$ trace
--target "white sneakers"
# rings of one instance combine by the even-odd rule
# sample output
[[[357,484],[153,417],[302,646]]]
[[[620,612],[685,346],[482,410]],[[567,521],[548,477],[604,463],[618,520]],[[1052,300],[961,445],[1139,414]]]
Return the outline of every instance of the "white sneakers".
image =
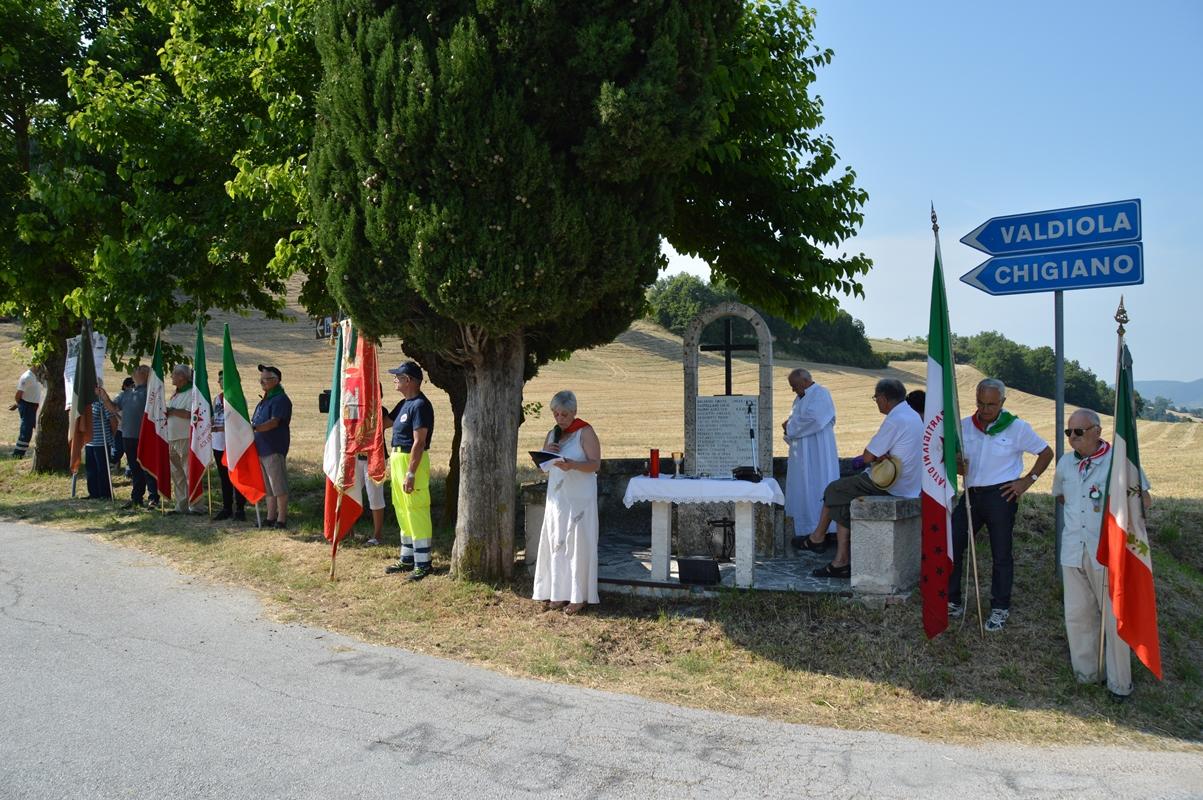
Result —
[[[991,613],[984,626],[986,631],[995,632],[1002,630],[1009,616],[1009,610],[996,608],[991,610]]]

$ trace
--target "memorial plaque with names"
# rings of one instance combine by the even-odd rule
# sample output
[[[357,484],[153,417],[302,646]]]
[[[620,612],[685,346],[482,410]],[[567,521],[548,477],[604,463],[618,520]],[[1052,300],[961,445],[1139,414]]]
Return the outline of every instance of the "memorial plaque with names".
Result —
[[[754,464],[753,442],[749,432],[757,428],[759,401],[757,396],[721,395],[717,396],[697,396],[696,401],[696,419],[694,451],[695,474],[716,477],[730,477],[732,470],[737,467]]]

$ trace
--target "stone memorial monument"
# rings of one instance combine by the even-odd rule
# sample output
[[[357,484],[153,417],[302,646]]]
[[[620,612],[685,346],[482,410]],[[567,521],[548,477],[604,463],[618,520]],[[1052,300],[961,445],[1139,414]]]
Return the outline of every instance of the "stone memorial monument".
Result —
[[[683,342],[684,388],[684,474],[692,476],[729,477],[735,467],[754,466],[766,477],[772,477],[773,420],[772,393],[772,337],[767,325],[757,312],[742,303],[726,302],[702,311],[685,332]],[[677,551],[680,555],[712,555],[712,529],[707,520],[733,516],[731,504],[718,504],[679,506],[676,511]],[[733,395],[732,390],[732,352],[754,349],[758,352],[758,395]],[[725,376],[725,395],[699,396],[699,351],[721,352],[724,358]],[[764,556],[773,554],[774,507],[758,505],[755,510],[757,553]],[[740,318],[749,322],[757,335],[757,345],[737,345],[732,342],[731,318]],[[701,333],[708,324],[725,318],[724,343],[700,346]]]

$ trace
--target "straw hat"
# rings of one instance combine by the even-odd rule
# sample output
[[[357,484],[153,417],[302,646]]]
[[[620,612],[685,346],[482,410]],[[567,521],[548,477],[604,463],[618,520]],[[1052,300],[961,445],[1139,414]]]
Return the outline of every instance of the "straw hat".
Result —
[[[870,473],[870,479],[878,488],[887,489],[894,484],[901,472],[901,463],[899,458],[891,454],[871,464]]]

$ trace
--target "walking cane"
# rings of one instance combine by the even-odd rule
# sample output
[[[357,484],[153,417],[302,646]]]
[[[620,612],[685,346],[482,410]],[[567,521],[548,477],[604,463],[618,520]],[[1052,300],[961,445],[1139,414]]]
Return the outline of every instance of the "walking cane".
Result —
[[[975,532],[973,526],[971,505],[969,488],[967,486],[964,495],[967,515],[969,550],[972,563],[977,613],[981,635],[984,639],[984,622],[982,614],[980,591],[980,585],[978,575],[974,537]],[[964,618],[962,616],[962,626]]]
[[[104,407],[103,403],[101,403],[101,419],[100,419],[102,438],[102,444],[104,452],[104,460],[106,476],[107,476],[111,502],[116,502],[113,487],[110,460],[109,462],[108,427],[106,419],[107,412]]]
[[[976,555],[976,548],[974,538],[975,531],[973,523],[969,484],[969,462],[965,458],[965,490],[963,496],[965,502],[967,522],[967,535],[973,575],[980,634],[984,639],[984,623],[982,615],[980,592],[980,585],[978,577]],[[962,629],[964,622],[964,614],[962,614],[961,625]]]

